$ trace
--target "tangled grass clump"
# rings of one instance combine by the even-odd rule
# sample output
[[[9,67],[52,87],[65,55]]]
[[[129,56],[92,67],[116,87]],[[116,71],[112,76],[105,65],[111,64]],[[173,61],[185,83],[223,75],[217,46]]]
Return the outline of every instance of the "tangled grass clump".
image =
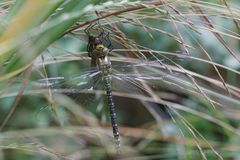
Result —
[[[0,122],[1,136],[0,159],[13,159],[17,157],[24,159],[109,159],[113,158],[126,159],[210,159],[239,159],[239,124],[240,90],[238,81],[240,73],[239,42],[239,2],[233,1],[160,0],[144,1],[101,1],[95,0],[87,1],[62,0],[50,1],[38,0],[15,1],[5,0],[0,2],[1,33],[0,40],[1,45],[0,58],[0,111],[1,115]],[[101,78],[96,78],[90,65],[90,59],[86,53],[87,39],[84,30],[88,25],[99,22],[103,28],[110,33],[110,38],[114,47],[110,55],[112,66],[113,94],[118,114],[118,121],[122,143],[122,153],[118,156],[114,150],[108,112],[104,96],[105,92],[101,86]]]

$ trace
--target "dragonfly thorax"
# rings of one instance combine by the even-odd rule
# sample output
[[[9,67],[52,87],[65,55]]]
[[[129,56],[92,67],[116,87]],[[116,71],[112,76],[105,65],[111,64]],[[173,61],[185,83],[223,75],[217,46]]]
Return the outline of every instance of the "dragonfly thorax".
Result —
[[[99,68],[102,72],[103,76],[109,76],[111,73],[111,63],[109,57],[105,56],[104,58],[99,58],[98,61],[98,66]]]

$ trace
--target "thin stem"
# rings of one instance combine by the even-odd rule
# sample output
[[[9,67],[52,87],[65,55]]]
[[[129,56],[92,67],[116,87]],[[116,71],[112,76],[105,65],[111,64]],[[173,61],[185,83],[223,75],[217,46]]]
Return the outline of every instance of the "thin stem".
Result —
[[[64,33],[63,35],[65,35],[72,32],[73,31],[86,25],[99,21],[101,19],[103,19],[114,15],[118,15],[123,13],[132,11],[146,8],[148,7],[146,5],[153,5],[157,6],[158,5],[162,5],[163,3],[164,2],[157,0],[153,0],[155,1],[146,2],[144,6],[142,3],[142,5],[136,6],[131,7],[120,10],[106,14],[102,16],[89,21],[87,21],[83,23],[78,24]]]

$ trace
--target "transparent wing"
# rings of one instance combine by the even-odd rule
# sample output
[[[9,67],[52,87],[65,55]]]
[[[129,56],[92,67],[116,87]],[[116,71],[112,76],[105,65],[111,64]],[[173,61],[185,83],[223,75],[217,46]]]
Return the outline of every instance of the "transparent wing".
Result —
[[[117,92],[138,94],[142,94],[146,92],[146,84],[154,88],[154,89],[159,88],[163,87],[159,85],[161,85],[163,81],[167,78],[174,78],[176,73],[165,67],[159,67],[161,64],[139,63],[132,64],[128,62],[124,63],[113,62],[112,69],[112,86],[113,90]],[[41,88],[43,91],[49,89],[54,93],[74,94],[77,93],[94,93],[98,90],[104,92],[104,86],[101,82],[102,78],[101,77],[101,72],[97,68],[93,68],[87,67],[87,69],[83,69],[80,73],[82,74],[73,74],[61,76],[50,77],[39,79],[34,78],[31,82],[30,79],[26,88],[25,94],[33,92],[40,93]],[[17,86],[14,90],[17,95]],[[17,84],[14,80],[14,84]],[[2,84],[6,86],[8,85]]]
[[[91,71],[86,71],[84,72],[80,75],[71,75],[68,77],[62,77],[64,76],[58,77],[50,77],[42,79],[37,80],[33,82],[35,85],[40,87],[54,89],[70,89],[67,91],[67,90],[65,91],[70,93],[78,92],[74,90],[83,90],[81,89],[89,90],[95,86],[95,81],[100,78],[99,77],[101,72],[97,70],[89,70]]]
[[[162,69],[158,67],[154,68],[153,66],[149,66],[148,64],[135,64],[137,65],[132,65],[126,66],[122,68],[120,67],[115,68],[117,69],[113,69],[112,76],[112,85],[113,91],[120,92],[124,95],[124,93],[131,94],[134,96],[141,95],[148,95],[148,97],[151,93],[151,90],[158,91],[159,91],[164,88],[164,81],[172,79],[175,79],[178,75],[179,73],[174,72],[169,69],[163,68]]]
[[[170,70],[165,68],[161,69],[158,67],[154,68],[152,65],[141,63],[143,64],[133,64],[129,65],[117,64],[112,66],[112,75],[111,73],[112,81],[112,89],[115,91],[125,93],[141,94],[146,93],[146,89],[147,85],[155,86],[167,78],[173,78],[173,76],[177,74]],[[63,77],[64,76],[56,77],[50,77],[38,80],[34,82],[36,86],[46,88],[50,88],[54,92],[69,94],[79,93],[94,92],[100,91],[104,93],[104,86],[101,81],[102,79],[101,75],[101,71],[95,68],[95,69],[86,70],[81,72],[81,74],[77,74]]]

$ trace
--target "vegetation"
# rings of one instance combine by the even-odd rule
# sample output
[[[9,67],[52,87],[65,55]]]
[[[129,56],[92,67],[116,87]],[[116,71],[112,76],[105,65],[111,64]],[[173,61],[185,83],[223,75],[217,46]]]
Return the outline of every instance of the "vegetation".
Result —
[[[240,101],[239,70],[240,66],[239,45],[239,0],[162,0],[140,1],[120,0],[113,1],[97,0],[50,0],[24,0],[20,1],[12,0],[0,0],[0,16],[1,20],[0,33],[0,129],[0,159],[37,159],[41,160],[56,159],[154,159],[175,160],[205,159],[209,160],[224,159],[228,160],[239,159],[240,155],[239,127]],[[116,154],[107,104],[100,77],[94,75],[90,66],[90,59],[86,51],[88,38],[84,31],[87,26],[97,23],[95,27],[101,27],[110,33],[110,38],[114,48],[109,55],[112,63],[113,98],[117,109],[118,122],[121,138],[121,154]]]

